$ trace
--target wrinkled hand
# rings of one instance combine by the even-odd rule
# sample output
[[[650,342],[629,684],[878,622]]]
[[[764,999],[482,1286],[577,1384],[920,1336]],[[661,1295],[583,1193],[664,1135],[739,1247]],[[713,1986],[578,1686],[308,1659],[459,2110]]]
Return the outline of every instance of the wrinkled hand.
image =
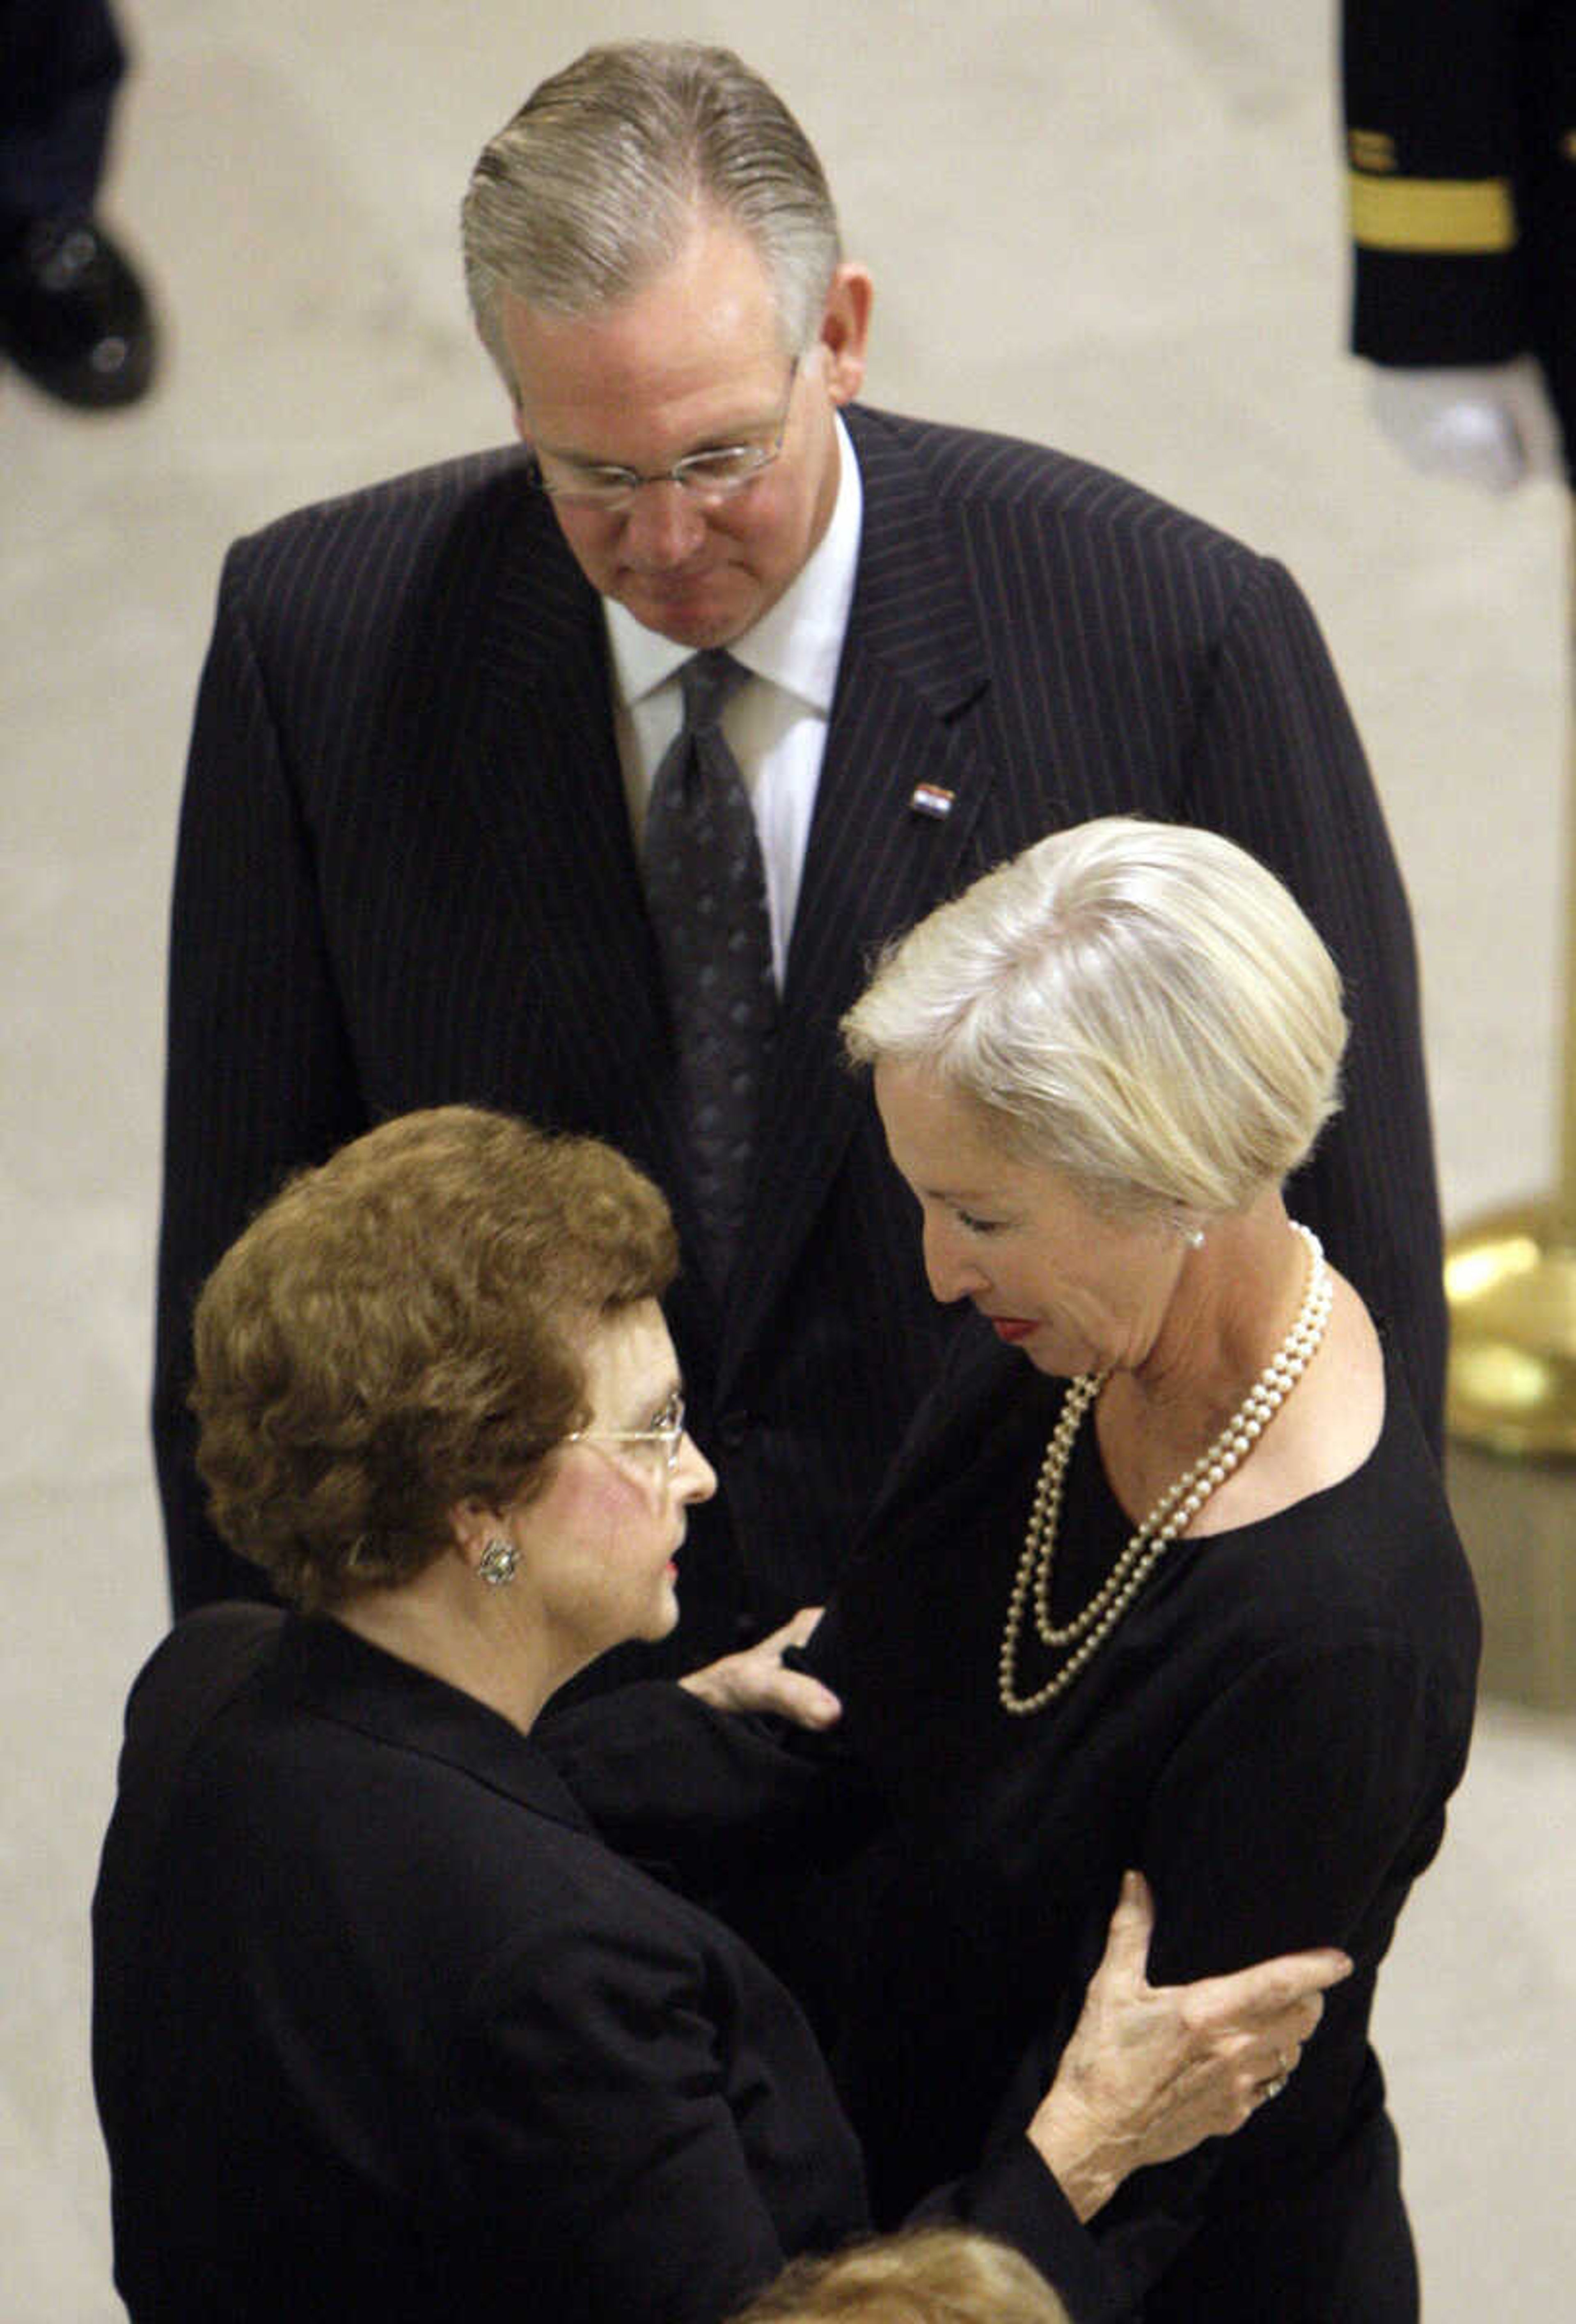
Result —
[[[1322,1992],[1351,1973],[1351,1961],[1334,1949],[1283,1956],[1229,1976],[1174,1987],[1150,1987],[1146,1969],[1155,1918],[1152,1893],[1140,1875],[1129,1872],[1109,1929],[1105,1951],[1052,2085],[1028,2129],[1081,2219],[1091,2217],[1132,2171],[1184,2154],[1205,2138],[1235,2132],[1293,2070],[1323,2012]]]
[[[803,1608],[787,1623],[748,1649],[722,1658],[682,1678],[678,1683],[715,1708],[725,1711],[776,1714],[809,1729],[825,1729],[841,1716],[841,1702],[830,1690],[807,1674],[785,1668],[782,1658],[786,1647],[805,1645],[820,1619],[823,1608]]]
[[[1511,491],[1529,474],[1560,474],[1560,432],[1539,364],[1525,355],[1498,365],[1427,368],[1375,367],[1370,386],[1371,408],[1380,429],[1414,467],[1426,475],[1442,475],[1502,493]]]

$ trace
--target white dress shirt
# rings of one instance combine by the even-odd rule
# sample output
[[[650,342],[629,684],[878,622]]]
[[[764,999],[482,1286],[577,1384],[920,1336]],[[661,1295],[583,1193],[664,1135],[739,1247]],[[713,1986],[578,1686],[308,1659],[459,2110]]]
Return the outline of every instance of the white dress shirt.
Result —
[[[839,456],[838,491],[827,530],[796,579],[770,610],[727,649],[751,674],[727,705],[722,725],[751,798],[761,848],[771,925],[774,972],[780,992],[815,807],[835,681],[855,579],[862,513],[862,492],[853,445],[840,417],[834,414]],[[611,654],[616,737],[638,852],[652,779],[683,719],[678,670],[694,651],[642,627],[622,605],[604,600]]]

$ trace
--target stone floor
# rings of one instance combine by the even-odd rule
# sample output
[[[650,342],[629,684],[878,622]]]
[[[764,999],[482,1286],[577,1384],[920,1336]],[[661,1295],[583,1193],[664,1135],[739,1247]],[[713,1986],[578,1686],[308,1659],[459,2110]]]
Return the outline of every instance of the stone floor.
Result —
[[[1319,608],[1369,745],[1418,915],[1444,1190],[1452,1220],[1544,1186],[1553,1173],[1564,752],[1565,499],[1546,483],[1499,502],[1409,476],[1370,427],[1361,371],[1340,354],[1345,288],[1326,0],[1103,0],[1101,6],[888,0],[834,12],[799,0],[693,0],[680,20],[636,5],[362,0],[137,0],[127,11],[140,66],[122,109],[110,210],[147,256],[169,318],[169,364],[158,394],[131,415],[84,421],[0,378],[0,911],[9,999],[0,1017],[0,1282],[14,1348],[0,1376],[0,2324],[98,2324],[120,2312],[108,2286],[105,2176],[88,2082],[86,1913],[126,1683],[164,1620],[160,1548],[143,1439],[166,899],[183,742],[222,548],[235,533],[299,501],[503,435],[506,417],[461,307],[453,210],[474,151],[536,78],[595,36],[681,30],[730,40],[786,89],[828,161],[851,247],[877,269],[872,401],[1052,439],[1126,470],[1286,559]],[[1488,1597],[1492,1689],[1445,1854],[1413,1904],[1387,1974],[1379,2014],[1434,2324],[1496,2315],[1548,2324],[1572,2312],[1576,2141],[1576,1722],[1571,1720],[1576,1479],[1465,1458],[1457,1500]]]

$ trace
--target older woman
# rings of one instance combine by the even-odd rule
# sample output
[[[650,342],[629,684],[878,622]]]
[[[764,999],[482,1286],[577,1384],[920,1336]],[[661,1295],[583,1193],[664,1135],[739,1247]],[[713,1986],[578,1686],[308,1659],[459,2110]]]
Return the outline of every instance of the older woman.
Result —
[[[713,1472],[685,1433],[680,1382],[658,1302],[674,1273],[673,1230],[659,1194],[608,1149],[460,1108],[385,1124],[285,1189],[222,1260],[198,1306],[196,1393],[203,1470],[220,1526],[300,1611],[216,1609],[173,1632],[137,1683],[95,1907],[95,2070],[112,2165],[117,2282],[134,2319],[577,2319],[713,2320],[798,2248],[834,2242],[867,2224],[859,2156],[806,2026],[786,1994],[730,1932],[602,1844],[529,1738],[547,1695],[604,1649],[671,1628],[686,1508],[714,1490]],[[1023,2132],[954,2199],[1039,2257],[1060,2222],[1057,2181],[1092,2202],[1132,2163],[1241,2120],[1253,2086],[1313,2024],[1330,1957],[1238,1982],[1203,2041],[1142,1981],[1136,1904],[1120,1913],[1074,2069],[1022,2111]]]
[[[1246,853],[1211,834],[1112,818],[1049,837],[931,917],[890,952],[844,1025],[851,1056],[870,1067],[894,1164],[917,1203],[932,1289],[979,1310],[917,1425],[806,1659],[846,1706],[836,1748],[857,1758],[884,1800],[884,1834],[865,1855],[834,1954],[848,1982],[835,2054],[881,2215],[972,2153],[1037,2022],[1052,2060],[1074,2014],[1123,1866],[1142,1866],[1158,1901],[1156,1974],[1191,1978],[1317,1936],[1357,1960],[1288,2089],[1278,2074],[1241,2136],[1132,2179],[1073,2246],[1056,2280],[1078,2316],[1403,2324],[1416,2314],[1415,2274],[1381,2078],[1366,2035],[1375,1978],[1410,1883],[1434,1854],[1468,1747],[1479,1632],[1472,1589],[1430,1458],[1385,1336],[1282,1194],[1336,1104],[1345,1029],[1336,969],[1289,894]],[[675,1757],[693,1814],[707,1786],[704,1729]],[[597,1796],[595,1738],[568,1732],[561,1764]],[[628,1779],[634,1732],[616,1783],[631,1829],[660,1814]]]

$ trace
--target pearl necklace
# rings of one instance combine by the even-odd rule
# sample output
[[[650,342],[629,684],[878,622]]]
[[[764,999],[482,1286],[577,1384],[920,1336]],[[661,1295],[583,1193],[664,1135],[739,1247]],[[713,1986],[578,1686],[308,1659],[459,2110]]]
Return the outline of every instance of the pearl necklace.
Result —
[[[1058,1628],[1051,1620],[1051,1593],[1058,1523],[1066,1470],[1083,1415],[1094,1403],[1110,1376],[1110,1370],[1079,1376],[1071,1383],[1044,1456],[1004,1625],[999,1664],[999,1695],[1003,1711],[1013,1716],[1030,1716],[1063,1692],[1092,1657],[1129,1607],[1161,1556],[1224,1480],[1240,1466],[1304,1373],[1324,1336],[1332,1302],[1332,1286],[1318,1238],[1295,1221],[1292,1227],[1308,1247],[1309,1270],[1302,1305],[1291,1330],[1232,1417],[1202,1456],[1166,1489],[1130,1538],[1101,1589],[1071,1622]],[[1043,1644],[1066,1656],[1050,1680],[1031,1694],[1018,1695],[1014,1682],[1019,1637],[1032,1587],[1036,1630]]]

